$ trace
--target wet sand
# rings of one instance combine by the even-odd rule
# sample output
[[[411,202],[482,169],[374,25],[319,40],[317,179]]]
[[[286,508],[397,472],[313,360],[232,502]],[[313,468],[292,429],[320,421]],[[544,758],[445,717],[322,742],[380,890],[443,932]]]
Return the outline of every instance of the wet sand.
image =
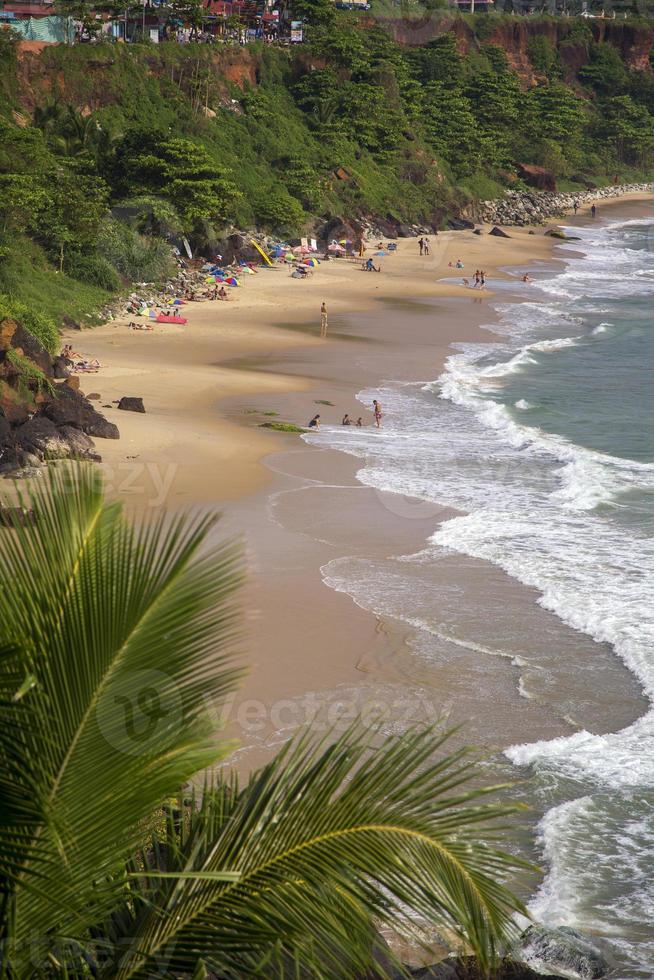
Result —
[[[428,660],[421,651],[419,637],[392,609],[365,609],[323,583],[326,564],[347,558],[381,566],[396,555],[416,553],[452,510],[369,489],[356,481],[357,461],[350,456],[306,445],[298,435],[277,433],[259,427],[271,419],[303,425],[318,411],[332,425],[346,412],[370,425],[373,417],[355,400],[356,392],[384,380],[431,381],[438,377],[454,342],[493,340],[479,325],[493,320],[488,301],[507,274],[499,270],[536,261],[534,272],[552,259],[556,241],[525,229],[508,229],[509,240],[460,232],[432,237],[432,256],[421,258],[415,240],[400,241],[397,254],[382,258],[382,274],[361,272],[359,264],[338,260],[321,265],[307,283],[292,279],[282,267],[249,277],[230,303],[188,304],[188,327],[158,326],[150,333],[131,332],[121,320],[70,340],[103,364],[102,372],[82,380],[86,392],[98,392],[106,415],[121,428],[121,441],[99,444],[110,489],[141,514],[190,505],[220,507],[225,513],[221,532],[243,539],[249,575],[243,598],[247,632],[243,655],[251,673],[226,712],[226,729],[241,745],[235,757],[243,771],[259,764],[299,725],[337,727],[361,711],[368,720],[383,714],[387,731],[438,718],[465,725],[462,737],[495,753],[511,743],[568,734],[580,725],[597,732],[625,726],[642,712],[642,699],[633,678],[613,655],[536,605],[537,595],[489,564],[452,554],[432,569],[434,603],[444,626]],[[583,670],[591,662],[607,672],[606,702],[584,701]],[[141,395],[147,415],[119,412],[113,403],[123,395]],[[489,288],[483,293],[459,285],[479,267],[486,269]],[[319,337],[319,306],[324,298],[330,311],[328,336]],[[526,649],[533,667],[521,675],[518,662]],[[451,267],[460,256],[466,267],[461,273]],[[606,206],[623,213],[625,202]]]

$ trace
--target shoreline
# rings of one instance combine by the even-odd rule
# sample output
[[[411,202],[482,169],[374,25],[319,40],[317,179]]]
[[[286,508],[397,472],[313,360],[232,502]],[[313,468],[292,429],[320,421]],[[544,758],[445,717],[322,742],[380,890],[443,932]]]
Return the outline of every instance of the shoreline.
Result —
[[[336,336],[341,318],[378,309],[380,300],[410,304],[456,296],[473,298],[480,305],[493,295],[492,280],[514,281],[505,270],[521,264],[555,260],[560,240],[543,235],[543,228],[509,227],[507,239],[489,237],[490,226],[484,226],[481,237],[470,231],[450,231],[431,237],[432,255],[420,259],[415,239],[400,239],[398,253],[383,259],[382,274],[362,274],[358,262],[339,259],[324,263],[306,283],[291,279],[286,268],[264,269],[247,280],[243,290],[231,291],[229,303],[210,302],[188,305],[189,326],[156,326],[152,332],[129,331],[127,316],[82,333],[66,331],[61,339],[104,364],[99,374],[80,377],[85,392],[99,395],[97,407],[122,430],[119,442],[99,441],[98,448],[110,490],[140,511],[161,506],[173,507],[231,501],[263,487],[269,478],[260,460],[285,446],[289,437],[259,428],[266,415],[250,424],[246,414],[236,415],[230,407],[232,400],[309,389],[312,381],[280,366],[267,371],[268,359],[306,346],[321,351],[325,343],[319,336],[320,302],[328,301],[331,340]],[[480,294],[454,281],[478,267],[486,269],[491,286]],[[653,198],[641,192],[597,201],[600,213]],[[114,408],[120,396],[143,396],[147,420]],[[467,259],[462,273],[448,267],[461,255]],[[301,425],[307,422],[300,414],[288,420]],[[582,213],[571,224],[592,219]],[[460,340],[453,328],[448,343]]]
[[[107,363],[115,348],[120,354],[106,380],[114,386],[147,381],[154,400],[162,383],[178,372],[183,435],[197,438],[202,454],[167,489],[167,503],[225,507],[219,535],[243,538],[249,575],[242,602],[247,617],[244,656],[250,674],[218,720],[239,745],[229,761],[243,775],[267,761],[304,724],[325,736],[363,715],[364,724],[381,723],[381,735],[399,733],[411,724],[464,725],[452,747],[474,743],[484,752],[483,778],[502,783],[515,781],[516,770],[503,753],[507,746],[567,736],[583,728],[597,734],[624,728],[641,717],[646,703],[638,683],[610,647],[578,632],[536,602],[540,594],[490,563],[454,552],[434,568],[430,582],[441,622],[436,659],[425,659],[417,642],[418,630],[390,609],[359,600],[325,582],[339,562],[363,563],[384,575],[390,558],[419,554],[441,522],[457,514],[452,509],[377,490],[356,480],[362,460],[337,450],[308,445],[298,437],[257,428],[269,416],[302,424],[317,410],[337,425],[343,412],[363,414],[355,394],[366,388],[376,389],[387,378],[410,384],[436,380],[454,343],[493,343],[494,335],[483,327],[495,316],[488,303],[506,290],[506,302],[520,301],[522,282],[508,270],[529,266],[535,278],[565,263],[575,244],[512,228],[508,241],[459,231],[438,237],[438,254],[421,266],[414,240],[403,241],[398,256],[388,257],[382,276],[364,276],[354,267],[327,263],[307,284],[276,273],[249,278],[258,288],[280,281],[273,298],[244,293],[244,302],[199,308],[187,331],[129,336],[117,326],[102,327]],[[549,650],[572,664],[610,663],[611,694],[585,699],[573,715],[521,690],[520,645],[510,643],[515,624],[520,624],[524,643],[544,660]],[[519,784],[514,792],[534,807],[512,830],[512,842],[528,859],[538,859],[533,830],[545,812]],[[484,255],[490,282],[484,293],[436,280],[435,271],[448,278],[460,252],[469,274]],[[155,467],[189,455],[189,445],[155,444],[151,438],[150,461]],[[151,415],[130,417],[117,411],[110,420],[129,423],[129,439],[151,430]],[[640,201],[605,201],[601,216],[638,216]],[[325,293],[329,307],[329,337],[320,340],[316,312]],[[125,359],[153,351],[143,373],[125,372]],[[577,682],[568,672],[562,678],[573,704],[583,686],[583,668]],[[153,502],[146,493],[121,495],[139,511]],[[154,420],[155,436],[175,419],[157,409]],[[570,229],[591,219],[571,217],[563,223]],[[528,680],[538,691],[540,669],[537,665]],[[234,470],[223,475],[218,467],[227,460]],[[115,444],[116,459],[126,447]]]
[[[520,265],[565,262],[556,253],[562,241],[513,227],[507,240],[455,231],[439,236],[428,262],[420,259],[415,240],[401,241],[399,254],[388,258],[382,276],[361,274],[354,265],[324,264],[307,284],[290,279],[283,270],[249,278],[243,302],[203,305],[191,311],[190,328],[164,327],[150,334],[133,334],[117,321],[84,336],[107,369],[86,382],[102,391],[104,404],[123,394],[145,395],[146,416],[113,411],[107,416],[122,428],[120,442],[100,445],[110,490],[141,514],[161,506],[219,506],[225,510],[222,533],[245,537],[249,579],[243,603],[248,613],[246,657],[251,672],[227,718],[229,734],[245,742],[237,758],[245,770],[262,762],[292,714],[298,724],[308,719],[296,702],[308,692],[332,692],[322,705],[326,712],[347,685],[362,696],[361,675],[405,699],[407,689],[421,712],[433,718],[443,713],[443,703],[424,696],[424,671],[414,671],[407,645],[411,627],[357,605],[348,595],[323,586],[322,566],[359,546],[359,551],[419,551],[440,521],[456,513],[444,507],[435,515],[398,496],[376,492],[356,481],[357,460],[338,451],[307,446],[299,437],[259,429],[271,411],[284,421],[302,422],[321,409],[339,422],[342,412],[361,413],[355,392],[384,378],[432,381],[440,375],[453,343],[492,341],[482,324],[493,316],[486,302],[493,297],[493,279],[512,286],[513,299],[522,284],[506,270]],[[537,593],[484,562],[458,556],[449,571],[464,590],[472,583],[471,603],[482,589],[506,596],[520,609],[535,607]],[[445,274],[461,252],[468,274],[485,256],[490,286],[484,293],[435,279],[435,271]],[[569,722],[551,719],[531,705],[528,727],[543,739],[571,733]],[[525,699],[515,698],[515,669],[503,663],[501,686],[510,693],[507,711],[523,718]],[[330,329],[327,341],[317,338],[319,298],[339,287],[343,293],[329,302]],[[541,628],[569,631],[554,615],[541,611]],[[273,319],[275,326],[250,322],[253,315]],[[518,729],[503,739],[505,745],[521,740]],[[247,717],[249,702],[258,719],[254,728]],[[601,202],[624,212],[626,201]]]

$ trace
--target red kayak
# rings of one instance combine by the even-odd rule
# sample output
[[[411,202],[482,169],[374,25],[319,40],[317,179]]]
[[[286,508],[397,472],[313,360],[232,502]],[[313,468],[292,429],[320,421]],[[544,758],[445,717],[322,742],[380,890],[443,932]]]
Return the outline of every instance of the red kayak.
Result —
[[[170,315],[159,314],[156,318],[156,322],[159,323],[187,324],[187,318],[174,316]]]

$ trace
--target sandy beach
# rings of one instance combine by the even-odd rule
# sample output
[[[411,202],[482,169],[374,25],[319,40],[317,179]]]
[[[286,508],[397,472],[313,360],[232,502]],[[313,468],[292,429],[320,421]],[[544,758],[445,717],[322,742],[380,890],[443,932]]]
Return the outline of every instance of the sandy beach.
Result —
[[[241,692],[228,709],[225,725],[241,745],[236,757],[244,770],[263,761],[299,724],[330,728],[362,713],[369,720],[383,713],[390,730],[440,718],[465,725],[465,739],[493,749],[529,738],[549,738],[568,733],[574,725],[606,725],[605,705],[593,701],[582,718],[559,717],[537,699],[520,697],[512,659],[490,656],[481,660],[473,645],[436,665],[423,663],[412,648],[411,631],[391,615],[372,615],[345,594],[325,587],[321,571],[328,562],[350,555],[367,560],[417,551],[451,510],[363,487],[356,479],[357,461],[341,453],[306,445],[297,434],[283,434],[259,427],[271,418],[303,425],[318,411],[326,424],[338,424],[346,411],[356,418],[363,414],[355,393],[384,379],[428,382],[438,377],[453,342],[491,339],[479,324],[493,320],[488,301],[496,291],[520,280],[502,270],[531,263],[532,275],[552,261],[556,241],[539,230],[510,228],[506,239],[453,231],[431,238],[432,255],[421,258],[416,240],[400,240],[397,253],[381,258],[381,274],[361,272],[360,263],[339,259],[322,264],[306,282],[293,279],[286,268],[264,269],[231,294],[231,301],[188,304],[188,326],[156,325],[151,333],[131,331],[123,320],[68,339],[104,365],[98,374],[82,379],[85,392],[98,394],[106,416],[120,426],[121,440],[99,444],[109,488],[135,510],[215,505],[224,511],[223,532],[243,539],[250,574],[243,603],[248,623],[243,655],[251,670]],[[594,645],[535,604],[535,595],[490,564],[454,555],[434,572],[434,591],[459,591],[470,614],[467,627],[484,647],[504,649],[513,623],[521,621],[530,645],[573,649],[578,657]],[[640,694],[630,674],[618,670],[613,680],[611,724],[625,724],[637,714]],[[143,397],[146,415],[117,411],[115,401],[125,394]],[[484,292],[462,286],[478,267],[485,269],[488,285]],[[329,336],[320,339],[320,303],[328,304]],[[460,258],[465,270],[452,268]]]

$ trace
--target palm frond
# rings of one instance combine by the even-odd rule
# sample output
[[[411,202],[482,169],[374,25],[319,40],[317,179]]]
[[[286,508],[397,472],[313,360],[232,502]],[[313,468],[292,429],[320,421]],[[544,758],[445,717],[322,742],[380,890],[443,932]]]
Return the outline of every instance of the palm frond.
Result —
[[[122,965],[110,974],[121,980],[146,977],[166,962],[168,974],[192,972],[199,957],[221,977],[232,978],[262,974],[281,978],[290,964],[301,963],[310,977],[329,980],[362,972],[371,965],[371,920],[411,926],[416,917],[456,934],[473,949],[484,969],[490,965],[513,929],[513,914],[525,911],[520,901],[501,883],[509,874],[524,873],[527,866],[498,848],[499,822],[517,808],[487,800],[497,788],[470,788],[470,765],[462,751],[440,756],[441,740],[432,730],[410,732],[374,749],[356,725],[332,745],[301,737],[243,787],[208,789],[188,828],[179,827],[179,845],[166,847],[166,870],[181,872],[176,882],[143,876],[144,893],[149,895],[130,924],[131,945]],[[240,875],[235,882],[211,881],[207,873],[234,870]]]
[[[6,771],[0,786],[0,808],[7,802],[15,819],[0,822],[0,855],[14,906],[8,943],[20,965],[33,937],[78,936],[110,910],[125,883],[117,871],[140,838],[141,822],[195,773],[220,758],[226,749],[214,740],[206,711],[233,690],[240,675],[233,658],[239,622],[232,596],[240,580],[238,548],[205,548],[217,520],[213,515],[157,520],[137,530],[124,520],[119,505],[106,503],[98,470],[81,469],[51,472],[44,488],[22,503],[34,512],[34,522],[0,532],[0,642],[13,652],[0,660],[0,759]],[[27,674],[35,680],[17,701],[14,696]],[[4,863],[12,847],[20,860]],[[20,805],[30,801],[21,823]]]

